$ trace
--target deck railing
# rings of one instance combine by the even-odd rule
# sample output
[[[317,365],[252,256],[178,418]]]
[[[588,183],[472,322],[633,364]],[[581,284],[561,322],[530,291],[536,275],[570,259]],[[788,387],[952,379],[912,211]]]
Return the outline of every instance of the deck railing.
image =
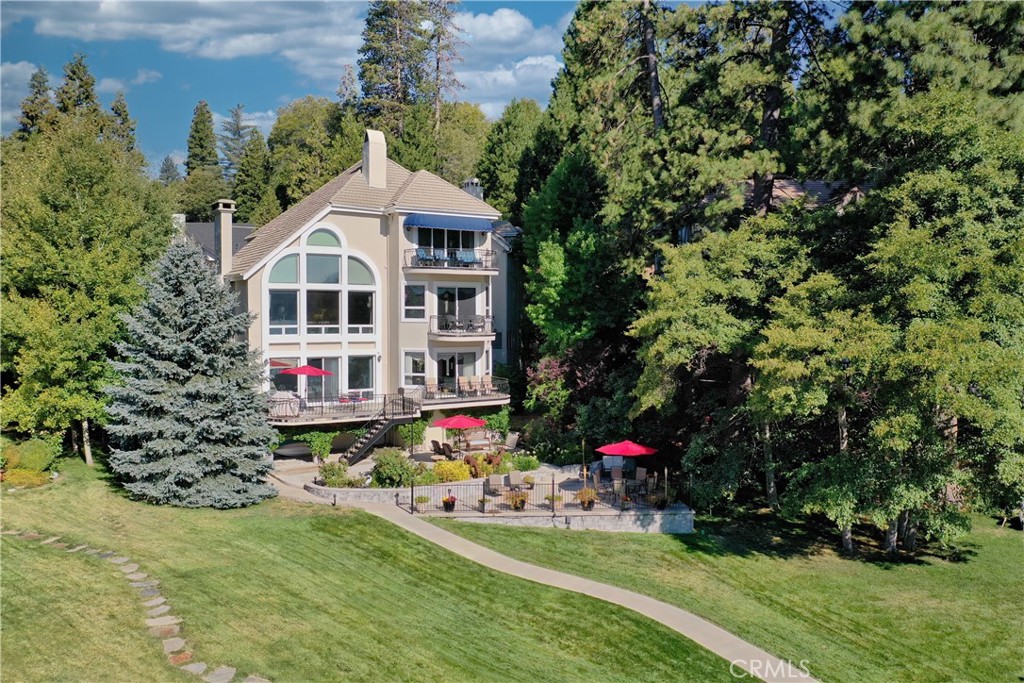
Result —
[[[417,415],[422,402],[420,393],[375,394],[371,392],[354,392],[330,397],[304,398],[293,394],[281,396],[286,392],[277,392],[270,399],[269,421],[273,423],[299,422],[307,420],[332,419],[343,421],[367,420],[386,410],[397,417]]]
[[[487,315],[465,315],[461,316],[451,315],[435,315],[430,317],[430,333],[445,336],[451,336],[455,337],[468,336],[494,335],[493,323],[493,316]]]
[[[446,382],[425,384],[423,388],[422,399],[424,403],[440,402],[445,401],[496,398],[507,398],[509,394],[509,383],[507,379],[496,377],[489,378],[471,377],[464,377]]]
[[[452,249],[422,247],[414,249],[406,249],[404,263],[405,267],[422,268],[451,269],[492,269],[497,267],[494,250],[478,249]]]

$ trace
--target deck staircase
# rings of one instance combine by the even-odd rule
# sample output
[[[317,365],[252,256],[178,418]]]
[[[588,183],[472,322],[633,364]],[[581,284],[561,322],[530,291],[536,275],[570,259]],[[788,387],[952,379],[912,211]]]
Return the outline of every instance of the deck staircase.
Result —
[[[382,409],[364,425],[364,434],[345,452],[344,457],[350,466],[365,458],[371,448],[377,444],[392,428],[398,425],[411,423],[420,413],[420,406],[419,402],[403,396],[389,397],[385,401]]]

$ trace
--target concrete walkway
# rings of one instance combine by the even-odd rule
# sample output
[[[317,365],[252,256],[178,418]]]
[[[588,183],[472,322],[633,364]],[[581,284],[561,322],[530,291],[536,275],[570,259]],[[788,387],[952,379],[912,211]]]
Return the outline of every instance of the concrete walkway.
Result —
[[[363,504],[359,508],[376,515],[420,537],[465,558],[494,570],[534,582],[582,594],[627,608],[663,624],[730,662],[730,670],[738,679],[750,675],[771,683],[787,683],[795,681],[817,683],[798,665],[778,658],[737,637],[708,621],[679,608],[635,592],[516,560],[444,530],[393,505]],[[305,502],[330,503],[279,479],[271,478],[283,497]]]

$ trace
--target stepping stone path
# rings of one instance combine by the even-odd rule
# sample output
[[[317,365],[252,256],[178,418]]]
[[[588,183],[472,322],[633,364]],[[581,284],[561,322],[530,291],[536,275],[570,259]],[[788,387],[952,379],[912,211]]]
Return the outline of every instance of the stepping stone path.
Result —
[[[131,561],[129,557],[117,555],[116,551],[102,551],[84,544],[73,545],[65,542],[57,542],[63,537],[53,536],[41,541],[40,545],[63,549],[68,553],[81,553],[104,559],[117,566],[118,572],[114,572],[114,576],[124,576],[129,582],[129,586],[137,589],[143,606],[147,609],[145,623],[151,635],[162,639],[163,650],[168,659],[168,663],[196,676],[202,676],[210,667],[204,662],[192,662],[193,652],[184,638],[180,637],[182,619],[169,613],[171,609],[164,596],[160,595],[158,588],[160,581],[150,578],[148,574],[140,571],[140,564]],[[202,677],[206,683],[229,683],[235,679],[236,668],[221,666]],[[26,530],[2,529],[0,534],[12,536],[25,541],[37,541],[45,537],[41,534]],[[272,683],[266,679],[250,674],[242,683]]]

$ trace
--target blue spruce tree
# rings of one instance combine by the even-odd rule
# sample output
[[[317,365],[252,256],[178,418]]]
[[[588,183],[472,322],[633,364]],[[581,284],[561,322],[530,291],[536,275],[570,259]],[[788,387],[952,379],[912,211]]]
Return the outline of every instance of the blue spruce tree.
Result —
[[[244,340],[251,316],[236,312],[234,295],[218,281],[216,274],[205,264],[200,248],[186,241],[176,241],[156,264],[147,282],[147,297],[126,319],[126,340],[117,347],[123,360],[112,363],[121,381],[108,389],[111,396],[109,431],[113,438],[109,466],[132,496],[155,503],[191,507],[235,508],[250,505],[277,494],[264,480],[272,466],[269,451],[273,430],[268,426],[266,400],[257,390],[262,378],[260,364]]]

